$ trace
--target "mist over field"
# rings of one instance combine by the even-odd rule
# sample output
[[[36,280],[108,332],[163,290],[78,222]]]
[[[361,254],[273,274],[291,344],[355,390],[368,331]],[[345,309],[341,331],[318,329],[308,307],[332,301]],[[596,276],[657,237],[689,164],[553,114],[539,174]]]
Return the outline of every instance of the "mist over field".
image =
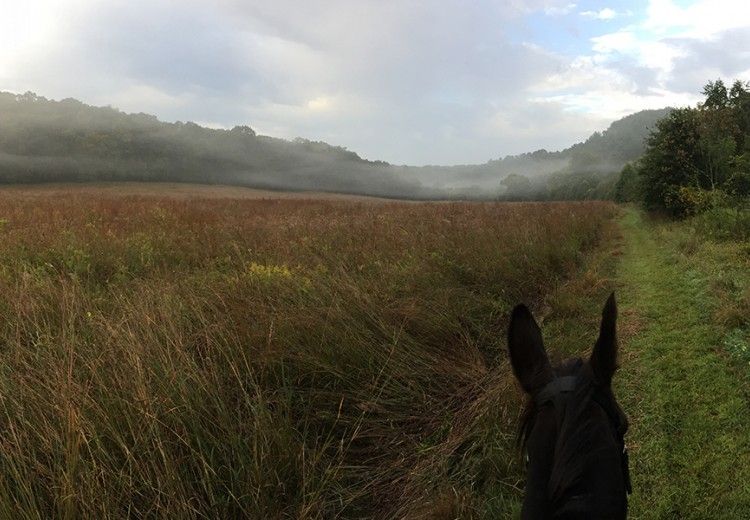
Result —
[[[128,114],[111,107],[93,107],[72,99],[53,101],[32,93],[20,95],[0,92],[0,182],[15,183],[117,181],[172,181],[236,185],[279,190],[309,190],[416,199],[525,199],[606,198],[615,174],[627,163],[643,154],[647,132],[667,110],[640,112],[615,122],[604,132],[594,134],[584,142],[555,153],[544,150],[493,160],[475,165],[413,167],[365,160],[354,152],[341,147],[300,138],[291,141],[259,135],[249,126],[245,125],[226,130],[206,128],[191,122],[164,123],[148,113]]]

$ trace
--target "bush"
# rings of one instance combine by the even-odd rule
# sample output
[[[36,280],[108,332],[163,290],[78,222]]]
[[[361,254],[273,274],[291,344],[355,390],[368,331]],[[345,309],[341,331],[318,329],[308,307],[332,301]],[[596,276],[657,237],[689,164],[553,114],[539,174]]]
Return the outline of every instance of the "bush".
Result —
[[[695,218],[695,223],[696,227],[705,234],[717,239],[732,240],[750,240],[750,210],[737,208],[725,207],[714,207]]]
[[[737,171],[731,175],[727,182],[727,190],[735,196],[743,198],[746,197],[750,197],[750,173],[743,171]]]
[[[667,209],[675,215],[681,217],[695,216],[712,208],[724,205],[728,202],[727,194],[720,190],[706,190],[692,186],[671,186],[667,191],[665,200]]]

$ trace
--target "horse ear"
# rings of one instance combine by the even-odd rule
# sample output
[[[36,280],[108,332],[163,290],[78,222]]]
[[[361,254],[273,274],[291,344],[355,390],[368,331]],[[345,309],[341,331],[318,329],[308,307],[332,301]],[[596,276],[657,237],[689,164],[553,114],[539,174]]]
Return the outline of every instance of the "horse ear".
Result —
[[[599,337],[594,347],[590,360],[595,376],[598,382],[606,386],[610,385],[614,373],[617,367],[617,342],[616,331],[617,309],[614,292],[608,298],[603,310]]]
[[[553,379],[553,373],[543,343],[541,332],[533,316],[527,307],[521,304],[516,306],[512,312],[508,333],[508,343],[510,359],[514,374],[526,392],[533,395],[537,391]]]

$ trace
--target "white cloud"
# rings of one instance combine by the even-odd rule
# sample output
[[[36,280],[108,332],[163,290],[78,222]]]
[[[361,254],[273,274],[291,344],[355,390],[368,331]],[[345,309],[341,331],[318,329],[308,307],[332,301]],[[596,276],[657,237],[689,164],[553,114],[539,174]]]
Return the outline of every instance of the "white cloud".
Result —
[[[559,16],[566,15],[574,11],[577,6],[577,3],[569,3],[561,5],[545,7],[543,10],[544,14],[550,16]]]
[[[619,55],[632,58],[637,64],[657,71],[662,75],[670,72],[674,61],[680,57],[685,56],[685,51],[678,46],[669,41],[650,37],[644,37],[642,33],[632,30],[623,30],[591,38],[594,59],[600,63],[604,63]]]
[[[580,12],[581,16],[588,18],[602,20],[611,20],[615,18],[621,14],[610,8],[605,8],[598,11],[591,11],[591,10]]]
[[[550,150],[561,149],[586,138],[595,131],[604,129],[612,120],[609,116],[571,110],[570,104],[549,97],[545,98],[534,98],[520,107],[503,107],[491,113],[482,123],[482,128],[489,136],[504,135],[518,153],[543,148]]]
[[[166,108],[173,108],[184,107],[195,101],[195,97],[189,94],[171,95],[153,86],[142,84],[133,84],[114,92],[109,92],[106,96],[96,100],[95,102],[103,104],[110,104],[128,112],[149,112]]]
[[[12,81],[24,64],[53,45],[57,46],[63,44],[66,30],[88,3],[84,0],[69,0],[65,1],[47,0],[26,0],[22,2],[4,1],[0,10],[0,80]]]
[[[590,43],[591,52],[572,59],[565,69],[549,76],[530,91],[538,93],[536,100],[558,103],[576,112],[605,115],[611,118],[620,117],[635,110],[671,106],[691,105],[700,100],[700,85],[722,74],[729,79],[742,76],[750,55],[746,50],[750,37],[750,12],[743,3],[731,0],[722,2],[699,0],[687,6],[679,6],[670,0],[650,0],[643,20],[591,38]],[[608,8],[597,11],[585,11],[581,15],[602,20],[611,20],[620,14]],[[721,48],[733,50],[721,52]]]
[[[556,95],[539,98],[536,102],[554,102],[577,114],[590,115],[596,114],[599,118],[605,121],[615,120],[640,110],[649,109],[659,109],[668,106],[683,106],[693,104],[696,100],[695,96],[684,93],[677,93],[659,89],[655,89],[648,93],[641,94],[624,89],[612,90],[604,88],[598,88],[584,93],[575,93]]]
[[[307,108],[313,111],[326,111],[332,108],[334,103],[332,98],[324,96],[320,96],[306,102]]]
[[[746,0],[697,0],[686,6],[681,6],[670,0],[651,0],[646,10],[647,18],[642,25],[643,29],[657,36],[665,35],[704,39],[712,37],[721,32],[750,25],[750,11]]]
[[[695,51],[695,45],[714,40],[731,29],[750,27],[750,11],[746,7],[745,2],[705,0],[699,0],[686,7],[680,7],[670,0],[651,0],[646,11],[647,15],[645,21],[591,39],[594,59],[600,63],[610,62],[625,57],[634,61],[637,65],[654,70],[662,86],[669,79],[677,61],[689,57],[690,53]]]

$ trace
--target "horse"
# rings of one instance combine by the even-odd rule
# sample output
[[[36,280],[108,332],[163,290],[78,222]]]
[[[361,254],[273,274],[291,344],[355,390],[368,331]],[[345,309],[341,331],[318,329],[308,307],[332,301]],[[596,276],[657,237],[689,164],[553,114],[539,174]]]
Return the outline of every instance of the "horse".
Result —
[[[616,330],[617,306],[613,292],[604,306],[599,335],[589,359],[572,358],[555,367],[551,366],[543,342],[541,331],[529,309],[521,303],[513,309],[508,330],[509,356],[513,372],[528,398],[519,429],[518,440],[527,464],[527,474],[521,519],[624,519],[627,515],[627,496],[632,492],[628,464],[628,455],[624,439],[629,424],[612,391],[612,378],[617,367],[617,343]]]

